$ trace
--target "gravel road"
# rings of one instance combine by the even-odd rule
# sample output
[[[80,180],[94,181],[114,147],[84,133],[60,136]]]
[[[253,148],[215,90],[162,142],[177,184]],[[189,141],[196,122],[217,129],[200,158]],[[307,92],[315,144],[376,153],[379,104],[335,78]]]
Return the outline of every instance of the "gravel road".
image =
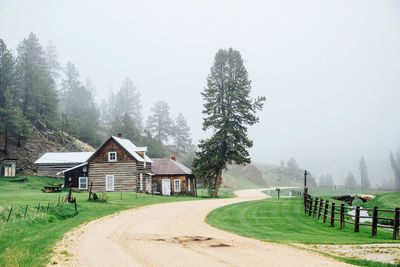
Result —
[[[49,266],[54,265],[56,261],[58,266],[346,266],[347,264],[324,257],[322,255],[282,244],[270,243],[243,237],[217,229],[204,222],[205,218],[210,211],[222,206],[244,201],[264,199],[266,196],[261,189],[235,191],[238,198],[200,200],[159,204],[128,210],[93,221],[79,227],[67,233],[57,245]]]

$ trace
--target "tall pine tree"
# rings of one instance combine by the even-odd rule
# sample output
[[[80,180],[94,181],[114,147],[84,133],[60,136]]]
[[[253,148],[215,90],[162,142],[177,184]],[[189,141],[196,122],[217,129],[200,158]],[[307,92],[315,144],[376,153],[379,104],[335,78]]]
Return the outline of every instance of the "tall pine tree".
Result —
[[[185,118],[183,117],[182,113],[179,113],[177,118],[174,123],[172,135],[173,135],[174,143],[176,148],[176,152],[178,153],[182,151],[182,152],[186,152],[188,148],[189,148],[191,144],[190,133],[190,129]]]
[[[371,186],[370,181],[368,175],[368,171],[364,157],[361,157],[359,164],[360,173],[361,181],[361,186],[362,190],[366,190],[370,189]]]
[[[260,121],[255,115],[256,111],[261,110],[265,101],[265,97],[259,97],[253,100],[250,96],[251,90],[251,83],[248,77],[248,73],[244,65],[240,53],[231,48],[227,50],[222,49],[217,52],[213,66],[207,80],[207,85],[202,93],[203,98],[205,102],[203,112],[204,116],[203,121],[203,130],[211,129],[214,133],[209,139],[201,141],[199,146],[199,150],[193,164],[196,169],[196,173],[209,178],[213,177],[214,192],[214,196],[218,196],[218,192],[222,179],[222,171],[229,164],[245,164],[250,163],[250,159],[248,149],[252,147],[253,143],[247,136],[247,127]]]
[[[15,80],[15,60],[12,55],[11,51],[7,49],[6,45],[2,39],[0,39],[0,131],[4,136],[4,143],[3,152],[8,155],[8,143],[9,137],[20,137],[23,133],[25,137],[30,137],[31,127],[30,123],[26,120],[18,103],[18,96],[16,95]]]
[[[172,120],[170,119],[169,112],[170,108],[167,102],[161,101],[157,101],[151,109],[152,114],[148,117],[146,127],[149,132],[160,142],[164,142],[168,141],[168,139],[172,132]]]

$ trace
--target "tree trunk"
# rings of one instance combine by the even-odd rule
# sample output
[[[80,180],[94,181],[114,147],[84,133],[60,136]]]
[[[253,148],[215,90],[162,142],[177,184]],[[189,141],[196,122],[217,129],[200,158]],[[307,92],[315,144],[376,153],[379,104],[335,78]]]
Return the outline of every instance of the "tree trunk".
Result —
[[[8,128],[7,124],[5,128],[5,132],[4,139],[5,137],[4,144],[4,152],[7,156],[8,152]]]
[[[18,136],[18,143],[17,145],[20,149],[21,145],[21,133],[19,133]]]
[[[218,197],[218,191],[220,186],[222,174],[223,168],[223,166],[221,166],[218,171],[215,181],[214,189],[215,189],[213,196],[214,197]]]

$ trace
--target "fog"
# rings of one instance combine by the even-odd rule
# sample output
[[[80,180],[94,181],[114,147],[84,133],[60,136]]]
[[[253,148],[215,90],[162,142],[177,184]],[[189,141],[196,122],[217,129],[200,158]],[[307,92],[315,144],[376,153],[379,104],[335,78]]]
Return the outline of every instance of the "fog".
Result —
[[[301,167],[306,168],[318,177],[323,174],[332,174],[340,184],[350,170],[359,178],[358,164],[361,156],[365,157],[373,185],[385,178],[393,178],[388,153],[400,149],[400,125],[398,116],[400,109],[400,1],[394,1],[226,1],[108,1],[10,1],[0,0],[0,36],[14,52],[19,42],[31,32],[36,33],[43,45],[50,41],[56,45],[62,65],[71,60],[79,68],[82,80],[89,77],[97,89],[97,100],[107,97],[110,90],[117,90],[124,78],[129,77],[134,81],[140,93],[145,119],[155,101],[164,100],[170,104],[173,118],[180,111],[188,119],[195,143],[206,136],[202,131],[202,99],[200,93],[204,86],[217,49],[232,47],[240,51],[252,81],[253,96],[264,95],[268,99],[260,115],[260,123],[250,128],[249,133],[254,142],[251,155],[253,161],[275,164],[294,156]]]

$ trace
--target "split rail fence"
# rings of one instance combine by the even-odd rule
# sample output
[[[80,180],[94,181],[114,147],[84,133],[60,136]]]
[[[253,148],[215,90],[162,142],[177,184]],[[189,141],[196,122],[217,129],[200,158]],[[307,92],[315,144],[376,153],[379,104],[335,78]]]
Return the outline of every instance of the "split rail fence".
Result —
[[[380,209],[376,206],[372,208],[363,208],[359,206],[351,207],[346,206],[343,204],[337,205],[321,198],[312,198],[310,194],[305,194],[304,199],[304,203],[305,213],[318,220],[322,219],[323,223],[329,222],[331,227],[335,227],[335,221],[339,223],[340,228],[344,228],[346,223],[354,226],[354,232],[359,232],[360,225],[361,226],[371,227],[372,236],[377,236],[377,228],[393,229],[393,239],[398,241],[399,235],[399,222],[400,208],[396,207],[394,210]],[[393,213],[393,217],[379,217],[379,212]],[[360,210],[367,211],[368,213],[372,212],[372,216],[360,216]],[[378,224],[378,220],[392,221],[391,225]],[[372,223],[360,223],[360,218],[372,219]],[[350,210],[355,210],[354,214],[347,214]]]

